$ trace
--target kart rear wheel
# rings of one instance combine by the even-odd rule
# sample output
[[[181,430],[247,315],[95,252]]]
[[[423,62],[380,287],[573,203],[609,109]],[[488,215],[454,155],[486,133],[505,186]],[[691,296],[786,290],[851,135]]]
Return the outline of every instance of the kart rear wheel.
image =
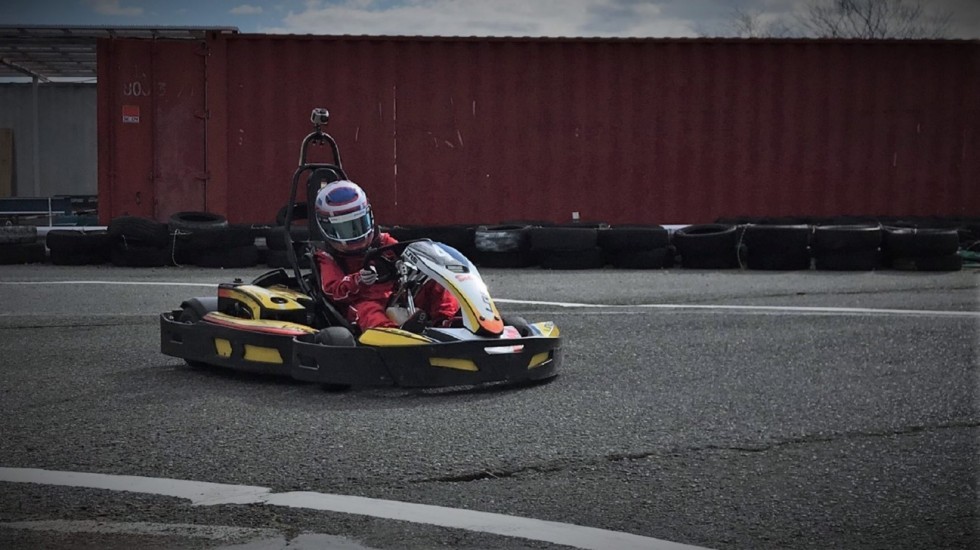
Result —
[[[320,331],[315,335],[314,340],[318,345],[353,347],[357,344],[353,335],[347,328],[336,326],[326,328]],[[342,384],[322,383],[321,388],[326,391],[331,392],[341,392],[349,390],[351,386],[348,384]]]

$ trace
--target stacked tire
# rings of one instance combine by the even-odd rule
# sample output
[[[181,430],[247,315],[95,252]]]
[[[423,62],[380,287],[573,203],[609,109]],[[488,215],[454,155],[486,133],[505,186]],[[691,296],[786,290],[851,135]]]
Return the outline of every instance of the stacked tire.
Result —
[[[224,216],[206,212],[179,212],[172,215],[168,222],[168,230],[172,238],[173,255],[174,263],[178,265],[190,264],[202,267],[219,268],[229,268],[250,267],[259,263],[259,250],[255,243],[255,236],[250,225],[229,225]]]
[[[529,232],[530,251],[540,268],[557,270],[594,269],[603,267],[604,261],[602,249],[598,245],[598,229],[594,227],[545,226],[531,228]]]
[[[855,271],[871,271],[881,266],[880,251],[882,240],[882,229],[880,225],[858,224],[854,225],[830,225],[813,227],[811,246],[815,269],[820,270]]]
[[[619,226],[597,229],[597,243],[604,253],[606,263],[621,269],[660,269],[674,266],[674,249],[670,245],[668,232],[664,227],[657,225],[647,226]]]
[[[265,250],[260,251],[260,256],[264,256],[264,262],[268,267],[277,268],[292,268],[287,251],[286,228],[287,215],[290,205],[287,203],[278,210],[275,220],[275,226],[265,231]],[[310,241],[310,233],[308,220],[309,214],[308,202],[294,202],[292,208],[289,230],[289,236],[301,268],[306,269],[310,267],[310,261],[305,255],[307,246]]]
[[[887,264],[892,269],[908,271],[957,271],[962,269],[962,257],[958,254],[959,246],[959,233],[954,229],[928,229],[897,227],[884,227],[883,247]]]
[[[508,268],[520,268],[534,265],[534,258],[531,253],[529,232],[531,226],[519,225],[497,225],[495,226],[478,226],[474,232],[474,250],[472,258],[474,263],[481,267]]]
[[[739,237],[736,225],[715,223],[717,224],[699,224],[687,226],[679,229],[673,233],[672,242],[680,259],[682,268],[705,269],[727,269],[739,267],[738,248]]]
[[[11,226],[0,226],[0,265],[43,263],[46,259],[46,252],[44,242],[38,242],[37,228],[32,226],[9,225]]]
[[[111,240],[107,231],[102,230],[87,231],[83,230],[50,230],[46,236],[46,245],[49,250],[50,262],[55,265],[100,265],[110,262]]]
[[[741,240],[740,252],[744,251],[744,262],[747,269],[788,271],[793,270],[808,270],[811,266],[811,255],[809,247],[811,232],[811,226],[803,224],[792,225],[746,225]]]
[[[125,267],[160,267],[173,264],[172,249],[167,224],[147,218],[132,216],[121,216],[111,220],[107,228],[109,240],[109,254],[111,263],[116,266]]]

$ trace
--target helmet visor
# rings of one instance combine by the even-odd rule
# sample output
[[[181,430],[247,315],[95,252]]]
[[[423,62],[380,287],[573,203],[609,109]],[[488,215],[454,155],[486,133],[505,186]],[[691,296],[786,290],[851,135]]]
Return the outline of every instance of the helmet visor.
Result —
[[[337,241],[350,241],[364,238],[373,230],[373,218],[370,211],[359,210],[355,212],[332,217],[317,214],[317,221],[325,237]]]

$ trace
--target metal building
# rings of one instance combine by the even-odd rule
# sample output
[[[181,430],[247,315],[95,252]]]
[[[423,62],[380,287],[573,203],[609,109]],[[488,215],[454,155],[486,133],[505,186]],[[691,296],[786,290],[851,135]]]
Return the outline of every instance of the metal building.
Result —
[[[511,220],[600,221],[611,223],[698,223],[731,216],[832,216],[837,215],[980,216],[980,41],[876,41],[720,39],[547,39],[244,35],[217,30],[202,32],[191,40],[104,38],[98,44],[99,199],[101,220],[128,213],[165,219],[175,211],[209,210],[238,222],[269,221],[288,199],[288,184],[312,107],[327,107],[333,115],[329,130],[339,141],[348,173],[371,192],[378,218],[386,223],[493,223]]]

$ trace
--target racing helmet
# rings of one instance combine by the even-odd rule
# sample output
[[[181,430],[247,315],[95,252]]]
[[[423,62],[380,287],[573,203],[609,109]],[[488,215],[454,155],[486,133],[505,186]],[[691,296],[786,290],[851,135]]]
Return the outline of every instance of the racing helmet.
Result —
[[[328,245],[341,252],[358,252],[366,248],[372,242],[375,232],[372,211],[365,192],[356,184],[347,180],[340,180],[328,184],[318,191],[315,201],[315,217],[316,225]]]

